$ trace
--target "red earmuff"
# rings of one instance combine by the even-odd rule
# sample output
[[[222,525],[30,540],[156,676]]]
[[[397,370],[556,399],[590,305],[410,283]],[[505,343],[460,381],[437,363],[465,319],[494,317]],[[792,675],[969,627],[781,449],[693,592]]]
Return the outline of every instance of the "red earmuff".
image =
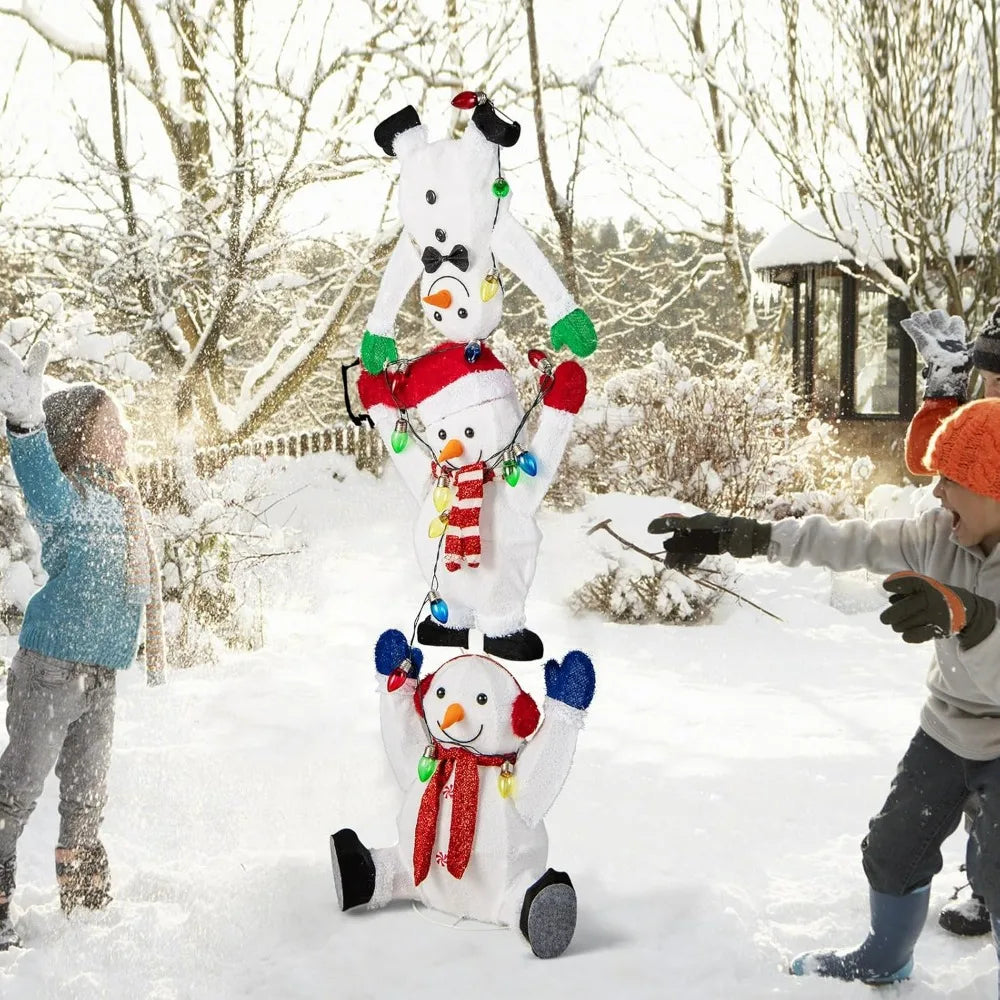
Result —
[[[430,686],[434,673],[430,673],[422,678],[418,684],[414,692],[414,702],[415,708],[419,716],[424,717],[424,714],[422,702]]]
[[[511,726],[514,734],[520,738],[527,738],[537,729],[540,719],[540,711],[533,698],[528,694],[522,691],[515,699],[512,707],[511,720]]]

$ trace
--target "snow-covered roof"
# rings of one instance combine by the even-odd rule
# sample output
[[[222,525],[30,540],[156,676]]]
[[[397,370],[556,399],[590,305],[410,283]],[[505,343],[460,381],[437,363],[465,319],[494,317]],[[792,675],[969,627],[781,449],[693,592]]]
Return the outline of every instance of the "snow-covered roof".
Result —
[[[835,228],[828,225],[819,209],[811,208],[761,242],[750,255],[749,266],[755,272],[773,272],[778,269],[809,264],[852,262],[865,269],[876,261],[897,261],[902,257],[895,243],[901,228],[888,225],[880,209],[854,192],[841,192],[834,196],[831,208]],[[977,252],[978,242],[965,221],[956,214],[948,230],[948,240],[952,255],[971,256]]]

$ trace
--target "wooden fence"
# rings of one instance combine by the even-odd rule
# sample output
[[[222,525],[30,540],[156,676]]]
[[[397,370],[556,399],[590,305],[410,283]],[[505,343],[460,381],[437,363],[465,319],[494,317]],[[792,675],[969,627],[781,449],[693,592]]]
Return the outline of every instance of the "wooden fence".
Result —
[[[269,437],[249,439],[239,443],[199,449],[193,455],[194,472],[201,478],[207,478],[236,458],[246,456],[296,458],[309,454],[333,451],[339,454],[354,456],[357,468],[379,473],[386,457],[384,445],[374,428],[344,424],[329,428]],[[181,466],[191,463],[172,456],[166,458],[137,462],[134,467],[136,482],[145,503],[152,509],[161,509],[176,501],[181,481]]]

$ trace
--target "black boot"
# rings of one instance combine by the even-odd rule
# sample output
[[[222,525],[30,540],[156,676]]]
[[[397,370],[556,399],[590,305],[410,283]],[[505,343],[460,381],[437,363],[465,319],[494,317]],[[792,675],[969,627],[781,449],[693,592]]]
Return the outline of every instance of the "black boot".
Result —
[[[11,921],[9,913],[10,903],[15,885],[16,860],[11,858],[5,862],[0,864],[0,952],[5,951],[12,947],[20,947],[20,941]]]
[[[333,873],[338,901],[342,911],[361,905],[367,904],[373,896],[375,887],[375,866],[370,852],[361,842],[353,830],[345,828],[330,836],[330,845]]]
[[[93,845],[75,848],[57,847],[55,852],[57,881],[59,886],[61,907],[68,916],[78,905],[91,910],[103,909],[111,902],[108,858],[103,845],[98,841]]]
[[[941,908],[938,921],[941,927],[954,934],[962,936],[979,936],[991,932],[991,916],[983,898],[973,893],[969,900],[953,900]]]
[[[468,648],[469,629],[449,628],[439,623],[430,616],[419,623],[417,630],[417,641],[423,645],[432,646],[443,646]]]
[[[515,661],[528,661],[542,658],[544,651],[542,641],[538,635],[529,629],[524,629],[502,636],[484,636],[483,647],[484,653],[503,659]]]
[[[522,933],[528,941],[534,954],[540,958],[553,958],[562,954],[571,942],[575,929],[577,913],[577,904],[575,890],[568,875],[549,868],[525,893],[519,925]]]

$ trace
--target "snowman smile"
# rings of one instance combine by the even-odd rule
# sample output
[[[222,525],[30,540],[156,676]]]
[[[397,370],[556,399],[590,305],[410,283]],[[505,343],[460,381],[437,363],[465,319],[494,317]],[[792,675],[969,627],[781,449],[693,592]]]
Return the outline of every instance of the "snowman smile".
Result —
[[[470,744],[476,741],[483,732],[483,727],[482,723],[479,729],[475,736],[467,740],[462,740],[452,737],[445,737],[441,742],[446,742],[464,745]],[[441,724],[441,720],[439,720],[438,725],[440,731],[444,734]]]

